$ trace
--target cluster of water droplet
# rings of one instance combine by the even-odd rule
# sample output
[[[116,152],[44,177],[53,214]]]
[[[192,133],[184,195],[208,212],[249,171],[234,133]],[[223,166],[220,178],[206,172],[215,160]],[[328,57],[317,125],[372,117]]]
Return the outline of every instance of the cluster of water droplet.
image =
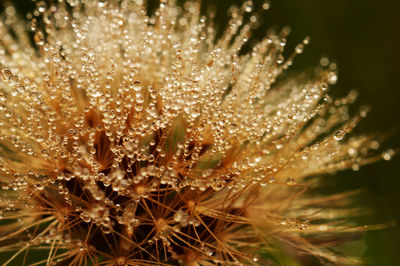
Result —
[[[52,215],[61,228],[57,242],[64,247],[66,243],[73,243],[74,253],[117,250],[118,257],[109,260],[123,265],[131,257],[151,261],[209,261],[236,265],[240,260],[259,261],[244,249],[248,241],[257,241],[263,246],[262,238],[246,231],[256,225],[283,226],[282,231],[294,234],[292,228],[304,230],[308,224],[285,216],[288,210],[303,206],[281,201],[281,186],[285,187],[284,197],[290,198],[294,195],[288,187],[300,187],[304,177],[350,168],[357,170],[360,165],[376,159],[370,151],[380,146],[369,136],[350,138],[345,137],[368,111],[364,108],[351,120],[347,106],[356,99],[355,91],[340,100],[333,100],[326,94],[328,86],[337,80],[336,65],[323,57],[314,77],[294,76],[276,84],[277,79],[293,62],[294,56],[301,53],[309,42],[308,37],[285,59],[282,54],[289,29],[285,28],[279,33],[270,33],[247,53],[241,53],[258,18],[252,15],[246,23],[247,14],[253,11],[254,5],[252,0],[230,10],[232,18],[221,38],[206,16],[202,15],[198,2],[186,2],[182,8],[163,1],[153,15],[148,16],[142,1],[122,1],[118,4],[100,1],[68,1],[48,6],[41,0],[30,18],[30,28],[35,44],[31,45],[22,20],[14,19],[15,11],[11,5],[5,8],[6,19],[0,20],[0,170],[2,190],[10,190],[9,199],[0,202],[6,213],[17,210],[19,214]],[[45,232],[31,237],[30,244],[45,237]],[[395,152],[390,150],[382,154],[383,159],[389,160]],[[12,208],[21,198],[27,205]],[[229,239],[236,239],[239,247],[230,246]],[[268,10],[270,2],[264,2],[261,7]],[[76,248],[78,242],[88,248]],[[240,227],[246,225],[242,238]],[[279,217],[270,220],[271,213]]]

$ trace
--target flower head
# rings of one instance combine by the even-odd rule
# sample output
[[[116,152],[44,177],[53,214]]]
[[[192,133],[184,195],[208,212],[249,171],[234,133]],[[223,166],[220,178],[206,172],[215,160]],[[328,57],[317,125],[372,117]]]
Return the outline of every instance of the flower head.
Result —
[[[2,221],[0,228],[0,251],[16,251],[10,262],[18,255],[29,254],[35,249],[48,249],[48,254],[41,264],[63,262],[78,266],[90,261],[94,264],[133,265],[177,264],[194,265],[256,263],[271,263],[276,252],[283,249],[297,258],[308,256],[338,263],[351,261],[328,248],[342,240],[342,234],[360,230],[349,223],[348,217],[355,213],[349,206],[349,194],[322,196],[307,194],[306,190],[318,185],[317,176],[348,168],[356,168],[377,159],[369,150],[377,148],[372,136],[346,137],[367,110],[363,110],[351,119],[347,106],[357,97],[353,91],[344,99],[333,100],[326,94],[328,86],[337,82],[336,67],[324,58],[313,75],[298,75],[289,78],[282,72],[292,64],[294,55],[301,53],[308,40],[298,45],[292,55],[285,59],[282,54],[286,42],[287,28],[278,34],[270,33],[248,52],[242,47],[247,43],[254,18],[244,22],[253,2],[248,1],[240,8],[233,8],[231,22],[219,38],[210,18],[202,15],[199,2],[186,2],[183,7],[162,0],[153,15],[149,15],[142,1],[71,1],[48,6],[39,1],[29,26],[34,40],[32,45],[23,20],[15,19],[13,6],[7,6],[0,24],[0,169]]]

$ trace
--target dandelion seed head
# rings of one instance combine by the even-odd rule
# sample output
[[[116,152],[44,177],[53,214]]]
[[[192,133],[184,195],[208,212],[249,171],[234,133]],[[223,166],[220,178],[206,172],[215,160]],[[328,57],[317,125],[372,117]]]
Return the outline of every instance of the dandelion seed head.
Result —
[[[280,33],[270,32],[247,53],[243,52],[257,18],[252,16],[246,23],[246,13],[253,13],[254,3],[248,0],[240,7],[230,8],[231,19],[222,35],[218,37],[210,15],[202,15],[199,2],[187,2],[181,7],[163,0],[153,14],[149,16],[143,1],[61,1],[56,5],[37,2],[28,28],[33,36],[33,45],[23,20],[15,18],[15,9],[10,5],[6,5],[4,18],[0,22],[0,143],[1,219],[10,223],[0,226],[0,251],[19,250],[34,246],[48,248],[49,254],[43,264],[64,261],[76,266],[85,261],[123,265],[177,264],[209,264],[272,263],[257,254],[281,246],[295,248],[294,256],[306,255],[337,263],[353,261],[313,244],[314,240],[328,243],[334,234],[354,230],[347,218],[354,211],[342,208],[349,200],[349,194],[313,197],[303,192],[319,182],[307,178],[350,168],[357,170],[359,166],[378,159],[371,151],[380,146],[371,136],[348,137],[350,132],[367,112],[365,108],[352,118],[347,107],[357,98],[354,92],[341,99],[333,100],[327,95],[328,87],[337,81],[336,65],[323,57],[313,76],[302,74],[286,76],[285,71],[310,41],[308,37],[286,58],[282,55],[290,29],[285,27]],[[321,224],[330,219],[340,219],[344,225]],[[389,150],[382,154],[383,159],[389,160],[395,152]],[[261,8],[269,9],[268,0]]]

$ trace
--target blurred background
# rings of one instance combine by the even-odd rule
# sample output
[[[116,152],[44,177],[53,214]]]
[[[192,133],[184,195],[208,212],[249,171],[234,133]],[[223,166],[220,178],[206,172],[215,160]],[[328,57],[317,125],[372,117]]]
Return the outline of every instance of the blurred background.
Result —
[[[330,91],[331,95],[342,96],[355,88],[360,94],[355,106],[370,105],[372,110],[356,129],[357,132],[377,132],[390,133],[391,137],[382,145],[382,150],[389,148],[400,148],[400,15],[400,0],[272,0],[270,10],[262,12],[260,29],[256,32],[256,37],[261,37],[270,27],[277,30],[289,25],[292,31],[288,39],[287,49],[291,50],[307,36],[311,36],[311,42],[303,54],[297,57],[291,71],[309,69],[317,65],[321,57],[326,56],[339,65],[339,81]],[[400,156],[396,156],[391,160],[362,167],[358,172],[349,171],[338,173],[331,179],[336,191],[342,191],[361,188],[365,189],[358,204],[368,209],[372,208],[371,214],[358,220],[360,224],[381,224],[391,221],[397,221],[397,225],[381,230],[366,232],[357,244],[344,247],[354,254],[361,254],[366,260],[366,265],[399,265],[400,237]],[[217,20],[222,28],[228,19],[226,12],[231,4],[240,4],[242,1],[214,0],[203,0],[206,4],[217,8]],[[22,14],[33,7],[31,0],[13,0]],[[263,4],[263,0],[255,0],[257,9]]]

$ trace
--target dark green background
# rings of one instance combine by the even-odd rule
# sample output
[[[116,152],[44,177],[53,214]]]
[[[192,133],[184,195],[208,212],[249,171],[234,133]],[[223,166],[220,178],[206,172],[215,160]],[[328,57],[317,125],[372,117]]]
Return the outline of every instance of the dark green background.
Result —
[[[290,50],[306,36],[311,36],[311,43],[303,54],[297,57],[293,71],[309,68],[317,65],[321,56],[327,56],[339,64],[339,81],[331,90],[332,95],[344,95],[351,89],[356,89],[361,93],[356,105],[367,104],[374,107],[367,118],[363,120],[356,131],[361,132],[395,132],[394,136],[389,139],[382,147],[400,148],[400,110],[399,106],[400,88],[400,11],[400,0],[272,0],[271,9],[263,14],[261,28],[266,30],[271,27],[278,29],[284,26],[290,26],[292,30],[288,44]],[[384,161],[361,168],[358,172],[348,171],[336,174],[334,178],[337,190],[347,190],[355,188],[363,188],[367,191],[362,195],[361,205],[374,210],[370,216],[361,219],[362,223],[373,224],[394,221],[400,222],[400,155],[388,162]],[[400,227],[397,225],[383,230],[367,232],[362,240],[365,246],[364,257],[368,259],[370,265],[400,265]],[[216,1],[205,1],[207,5],[214,5],[219,9],[217,19],[222,26],[227,19],[226,11],[232,3],[240,3],[240,1]],[[32,6],[29,0],[15,1],[22,13]],[[262,1],[256,1],[259,5]]]

